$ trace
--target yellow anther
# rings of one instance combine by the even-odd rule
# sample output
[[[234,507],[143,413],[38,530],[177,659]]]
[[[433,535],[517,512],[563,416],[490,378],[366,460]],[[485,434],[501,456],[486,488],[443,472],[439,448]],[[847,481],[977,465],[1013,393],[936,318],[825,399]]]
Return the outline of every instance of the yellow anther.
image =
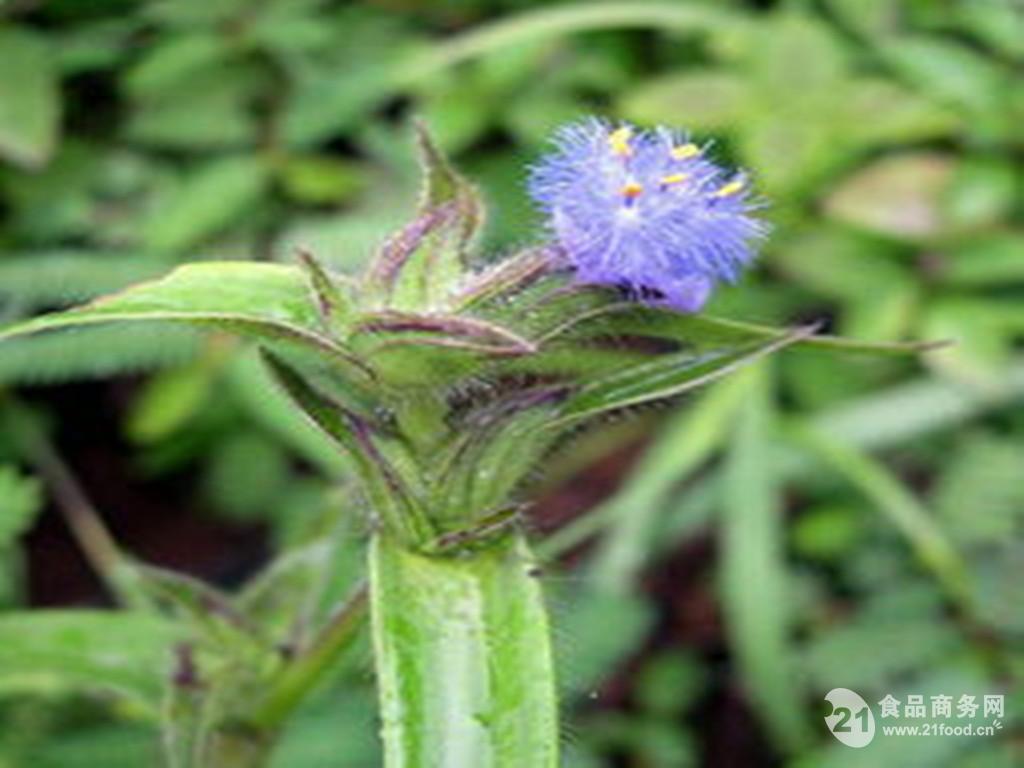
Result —
[[[696,144],[690,143],[685,144],[673,147],[670,152],[672,158],[678,160],[685,160],[696,156],[700,153],[700,149]]]
[[[689,174],[683,173],[675,173],[664,176],[660,179],[660,183],[665,186],[676,184],[683,182],[689,178]]]
[[[628,199],[634,199],[641,195],[643,191],[643,186],[635,181],[630,181],[623,185],[620,191],[623,196]]]
[[[718,197],[725,197],[733,195],[741,191],[745,185],[742,179],[737,179],[728,183],[721,187],[713,193],[713,196]]]
[[[626,125],[613,131],[608,137],[608,141],[612,154],[622,157],[629,157],[632,153],[632,149],[629,142],[632,137],[633,133],[632,129]]]

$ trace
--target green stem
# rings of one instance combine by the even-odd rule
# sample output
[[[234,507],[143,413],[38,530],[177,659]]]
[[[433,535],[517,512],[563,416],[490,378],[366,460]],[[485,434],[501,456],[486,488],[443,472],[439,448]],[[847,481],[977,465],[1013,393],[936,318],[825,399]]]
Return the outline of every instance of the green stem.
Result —
[[[607,2],[603,3],[584,3],[558,7],[542,8],[478,27],[466,33],[449,38],[423,52],[419,52],[398,66],[394,75],[395,83],[400,86],[415,84],[447,68],[503,49],[570,34],[604,29],[651,28],[680,31],[739,25],[745,20],[742,15],[730,10],[708,6],[670,2]]]
[[[514,533],[483,549],[465,550],[451,557],[429,556],[407,550],[390,537],[378,535],[372,543],[370,555],[370,607],[387,768],[552,768],[558,764],[557,708],[547,616],[531,555],[521,535]]]
[[[50,488],[54,501],[71,533],[89,564],[119,601],[127,607],[144,607],[148,604],[135,587],[134,571],[128,557],[124,554],[74,474],[61,457],[25,407],[12,398],[7,398],[4,411],[4,424],[27,460]]]
[[[338,658],[353,642],[365,616],[367,605],[367,592],[365,587],[360,587],[344,605],[338,610],[311,646],[290,663],[272,683],[262,704],[249,718],[249,722],[258,729],[268,731],[276,730],[305,699],[307,695],[323,678]]]

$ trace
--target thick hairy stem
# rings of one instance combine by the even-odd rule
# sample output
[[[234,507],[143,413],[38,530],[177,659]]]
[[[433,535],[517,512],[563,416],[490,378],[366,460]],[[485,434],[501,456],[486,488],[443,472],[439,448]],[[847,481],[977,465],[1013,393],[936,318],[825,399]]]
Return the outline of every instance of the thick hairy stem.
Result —
[[[547,616],[531,553],[518,532],[484,548],[449,557],[429,556],[409,551],[384,534],[377,535],[370,552],[371,619],[387,768],[552,768],[558,764],[557,706]]]

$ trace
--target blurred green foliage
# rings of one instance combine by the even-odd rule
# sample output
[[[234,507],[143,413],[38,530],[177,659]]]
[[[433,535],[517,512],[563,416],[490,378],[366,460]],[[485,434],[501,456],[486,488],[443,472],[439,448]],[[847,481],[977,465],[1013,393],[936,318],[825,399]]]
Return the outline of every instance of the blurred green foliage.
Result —
[[[1013,0],[831,0],[778,2],[456,3],[200,0],[0,3],[0,323],[78,301],[205,257],[288,261],[300,246],[342,271],[362,263],[416,195],[407,118],[423,115],[470,176],[481,180],[492,207],[485,246],[498,252],[530,241],[536,221],[522,193],[523,170],[554,126],[586,112],[686,127],[753,174],[775,229],[757,274],[717,297],[711,311],[775,324],[824,317],[836,332],[869,340],[949,338],[955,345],[914,363],[791,352],[757,374],[718,386],[674,414],[644,412],[597,443],[586,437],[537,487],[552,487],[586,456],[599,456],[647,432],[658,432],[617,494],[540,545],[554,555],[593,540],[569,578],[550,578],[563,652],[572,766],[680,766],[719,763],[709,749],[738,749],[739,758],[804,766],[905,765],[997,767],[1013,763],[1008,738],[879,739],[865,751],[841,747],[823,729],[817,704],[828,689],[846,685],[874,703],[887,693],[1007,693],[1005,735],[1021,718],[1024,551],[1024,422],[1017,407],[1024,394],[1024,79],[1024,10]],[[278,549],[314,544],[337,527],[342,461],[276,397],[252,354],[226,340],[159,328],[99,328],[17,341],[0,353],[0,383],[10,389],[145,372],[118,418],[138,472],[160,477],[185,469],[196,474],[195,504],[233,521],[266,523]],[[39,626],[0,629],[0,766],[139,766],[155,761],[150,690],[168,672],[150,656],[166,646],[165,627],[128,615],[97,617],[71,635],[43,626],[63,616],[40,616]],[[334,764],[341,739],[349,766],[378,765],[369,682],[358,650],[290,726],[273,764],[293,768]],[[25,600],[18,539],[34,522],[43,494],[11,433],[0,434],[0,605],[13,608]],[[350,530],[310,616],[322,613],[356,576]],[[83,698],[81,684],[94,664],[115,664],[107,679],[129,695]],[[89,656],[90,639],[113,631],[134,639],[121,660]],[[705,606],[713,640],[699,640],[686,605]],[[699,558],[674,582],[680,560],[709,545],[717,556]],[[51,674],[25,674],[30,651]]]

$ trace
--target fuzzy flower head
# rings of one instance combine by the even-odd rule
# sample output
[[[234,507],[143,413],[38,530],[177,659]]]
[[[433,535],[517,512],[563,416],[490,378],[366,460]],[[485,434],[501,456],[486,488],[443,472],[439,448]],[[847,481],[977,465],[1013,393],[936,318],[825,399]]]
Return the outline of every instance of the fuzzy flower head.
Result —
[[[671,129],[640,130],[628,124],[614,125],[593,118],[561,128],[554,138],[554,149],[530,170],[529,193],[548,218],[549,229],[582,283],[620,286],[641,299],[662,303],[682,311],[695,312],[704,305],[717,281],[735,282],[742,267],[754,257],[753,245],[766,233],[767,225],[750,215],[755,206],[743,175],[730,176],[706,157],[703,149]]]

